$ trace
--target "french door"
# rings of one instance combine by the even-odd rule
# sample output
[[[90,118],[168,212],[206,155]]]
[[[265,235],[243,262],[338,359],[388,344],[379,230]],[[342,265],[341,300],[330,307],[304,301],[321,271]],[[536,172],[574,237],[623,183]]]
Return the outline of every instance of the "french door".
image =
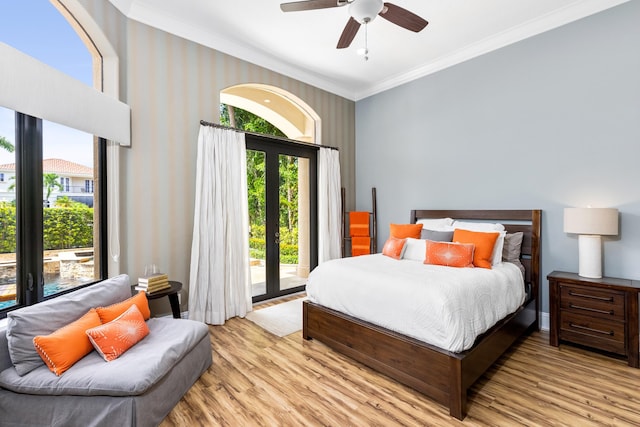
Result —
[[[317,189],[316,168],[317,148],[261,136],[246,134],[247,158],[247,178],[251,232],[250,237],[252,293],[253,303],[293,293],[303,291],[309,271],[317,265]]]

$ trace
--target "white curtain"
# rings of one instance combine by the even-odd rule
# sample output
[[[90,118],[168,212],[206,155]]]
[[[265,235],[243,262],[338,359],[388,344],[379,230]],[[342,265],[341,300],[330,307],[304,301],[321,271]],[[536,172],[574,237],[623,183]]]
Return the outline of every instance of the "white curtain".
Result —
[[[205,125],[201,125],[198,139],[195,206],[189,289],[189,318],[211,324],[224,324],[225,320],[235,316],[244,317],[252,308],[248,242],[249,232],[246,168],[246,147],[244,133]]]
[[[338,150],[326,148],[320,148],[318,154],[318,223],[319,233],[318,264],[341,257],[341,198],[340,194],[341,188],[340,175],[339,154]]]
[[[120,145],[112,141],[107,141],[107,187],[107,216],[108,222],[107,226],[108,238],[108,249],[110,257],[108,267],[108,271],[111,276],[121,274],[119,261],[120,255],[120,244],[119,240],[120,236],[120,211],[119,207],[120,191],[120,179],[119,168]]]

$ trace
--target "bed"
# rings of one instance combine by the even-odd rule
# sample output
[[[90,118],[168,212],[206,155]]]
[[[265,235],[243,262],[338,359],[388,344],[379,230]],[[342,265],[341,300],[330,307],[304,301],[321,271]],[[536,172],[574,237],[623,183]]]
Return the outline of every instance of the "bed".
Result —
[[[460,352],[453,352],[415,338],[374,324],[310,301],[303,302],[303,337],[308,340],[317,339],[336,351],[344,354],[422,393],[449,408],[450,415],[461,420],[466,416],[467,392],[472,384],[522,335],[539,328],[539,281],[541,210],[412,210],[410,222],[414,223],[421,219],[453,218],[459,220],[474,220],[499,222],[504,225],[507,233],[524,232],[520,258],[525,270],[524,275],[525,293],[524,302],[513,312],[476,338],[471,348]]]

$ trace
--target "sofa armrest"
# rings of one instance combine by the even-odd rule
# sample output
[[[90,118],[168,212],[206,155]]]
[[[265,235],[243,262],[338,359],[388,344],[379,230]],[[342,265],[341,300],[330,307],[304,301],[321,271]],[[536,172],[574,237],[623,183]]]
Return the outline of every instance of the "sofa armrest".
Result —
[[[6,319],[2,319],[0,322],[0,372],[12,366],[12,361],[11,361],[8,349],[8,343],[6,335],[7,323]]]

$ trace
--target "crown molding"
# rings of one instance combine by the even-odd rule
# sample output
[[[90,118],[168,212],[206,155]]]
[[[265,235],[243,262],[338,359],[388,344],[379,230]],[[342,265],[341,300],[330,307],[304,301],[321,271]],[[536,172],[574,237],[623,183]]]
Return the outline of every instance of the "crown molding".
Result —
[[[414,69],[397,75],[358,91],[353,91],[353,85],[339,82],[282,60],[274,56],[220,34],[212,32],[210,28],[202,28],[179,20],[148,5],[145,0],[108,0],[128,18],[173,34],[206,46],[229,55],[257,65],[351,100],[357,101],[431,74],[525,39],[627,2],[630,0],[577,0],[571,4],[502,32],[469,45],[464,48]]]
[[[624,3],[630,0],[588,0],[579,1],[550,13],[531,20],[502,32],[474,43],[449,55],[444,56],[423,66],[383,81],[378,84],[370,86],[367,90],[356,93],[355,101],[357,101],[431,74],[490,52],[578,20]]]
[[[292,78],[351,100],[355,99],[354,91],[337,82],[303,68],[296,66],[236,40],[214,32],[209,28],[204,28],[180,20],[173,16],[151,7],[140,0],[109,0],[128,18],[208,47],[215,50]],[[126,7],[127,13],[117,5],[121,3]]]

